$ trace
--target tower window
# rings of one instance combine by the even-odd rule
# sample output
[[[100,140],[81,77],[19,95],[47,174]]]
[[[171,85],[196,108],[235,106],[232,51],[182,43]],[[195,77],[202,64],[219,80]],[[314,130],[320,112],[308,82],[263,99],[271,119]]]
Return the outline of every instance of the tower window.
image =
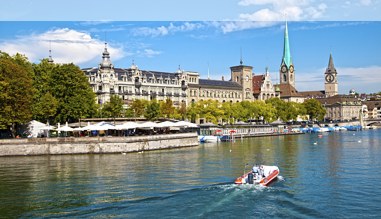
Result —
[[[286,76],[287,75],[283,74],[283,81],[286,82],[287,80]]]

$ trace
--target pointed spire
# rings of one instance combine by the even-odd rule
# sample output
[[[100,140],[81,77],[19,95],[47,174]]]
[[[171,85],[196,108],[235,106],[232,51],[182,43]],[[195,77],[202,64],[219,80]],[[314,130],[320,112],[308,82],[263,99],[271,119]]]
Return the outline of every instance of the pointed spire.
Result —
[[[242,50],[242,48],[240,48],[240,65],[243,65]]]
[[[332,55],[330,52],[329,65],[328,63],[328,68],[332,70],[335,69],[333,60]]]
[[[289,40],[288,33],[288,29],[287,20],[285,25],[284,40],[284,45],[282,61],[282,65],[284,64],[289,68],[292,63],[291,55],[290,51]]]

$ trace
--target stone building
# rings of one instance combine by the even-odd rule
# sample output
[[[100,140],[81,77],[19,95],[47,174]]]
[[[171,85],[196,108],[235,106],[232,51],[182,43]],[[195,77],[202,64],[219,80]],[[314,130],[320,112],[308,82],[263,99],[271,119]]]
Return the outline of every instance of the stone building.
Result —
[[[362,102],[356,96],[352,95],[335,95],[337,96],[333,96],[324,98],[318,98],[317,100],[325,107],[326,111],[325,120],[330,120],[347,121],[355,119],[359,119],[360,112],[362,109]]]
[[[102,60],[98,67],[99,68],[88,68],[83,70],[86,75],[93,90],[96,94],[98,103],[102,104],[109,101],[111,95],[117,95],[127,104],[131,102],[135,99],[142,99],[149,100],[156,99],[160,101],[168,98],[172,99],[175,106],[187,101],[187,96],[188,82],[193,83],[198,83],[198,73],[182,71],[178,71],[174,73],[141,70],[133,63],[131,67],[126,69],[118,68],[114,68],[106,45],[102,56]]]
[[[363,104],[366,105],[367,109],[368,118],[371,119],[381,119],[381,100],[366,100],[368,101],[364,101]]]
[[[193,102],[210,99],[222,102],[240,102],[245,100],[250,101],[255,100],[253,93],[253,77],[252,66],[243,65],[242,60],[238,66],[231,67],[231,80],[227,81],[221,80],[201,79],[198,72],[186,71],[179,69],[174,73],[143,70],[139,69],[134,63],[128,68],[115,68],[111,61],[109,52],[107,50],[107,44],[105,44],[101,62],[97,68],[87,68],[83,69],[94,92],[97,96],[97,103],[102,104],[110,100],[111,95],[117,95],[123,100],[126,105],[136,99],[139,99],[164,101],[168,98],[173,101],[174,106],[180,106],[183,102],[187,105]]]
[[[269,73],[268,68],[266,68],[266,73],[263,75],[254,75],[252,79],[253,89],[253,95],[255,100],[266,100],[272,98],[279,98],[279,90],[276,90],[276,88],[273,84]]]

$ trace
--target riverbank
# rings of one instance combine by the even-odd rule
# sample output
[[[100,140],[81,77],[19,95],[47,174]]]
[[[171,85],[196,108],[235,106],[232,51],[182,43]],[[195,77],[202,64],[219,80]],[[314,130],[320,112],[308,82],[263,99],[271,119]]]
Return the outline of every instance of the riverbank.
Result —
[[[77,138],[73,137],[63,138],[36,138],[14,139],[0,139],[0,156],[19,156],[42,155],[54,155],[77,154],[96,154],[119,153],[124,153],[144,151],[165,149],[198,146],[197,133],[182,133],[178,134],[155,135],[147,136],[110,137],[81,137]]]

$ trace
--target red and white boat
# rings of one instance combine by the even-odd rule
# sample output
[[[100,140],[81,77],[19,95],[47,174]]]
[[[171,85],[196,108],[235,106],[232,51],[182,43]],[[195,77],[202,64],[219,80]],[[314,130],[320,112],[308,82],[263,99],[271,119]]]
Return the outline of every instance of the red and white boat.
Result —
[[[279,168],[276,166],[254,165],[256,166],[253,166],[252,170],[239,177],[235,180],[235,184],[259,184],[265,186],[266,186],[276,178],[279,174]]]

